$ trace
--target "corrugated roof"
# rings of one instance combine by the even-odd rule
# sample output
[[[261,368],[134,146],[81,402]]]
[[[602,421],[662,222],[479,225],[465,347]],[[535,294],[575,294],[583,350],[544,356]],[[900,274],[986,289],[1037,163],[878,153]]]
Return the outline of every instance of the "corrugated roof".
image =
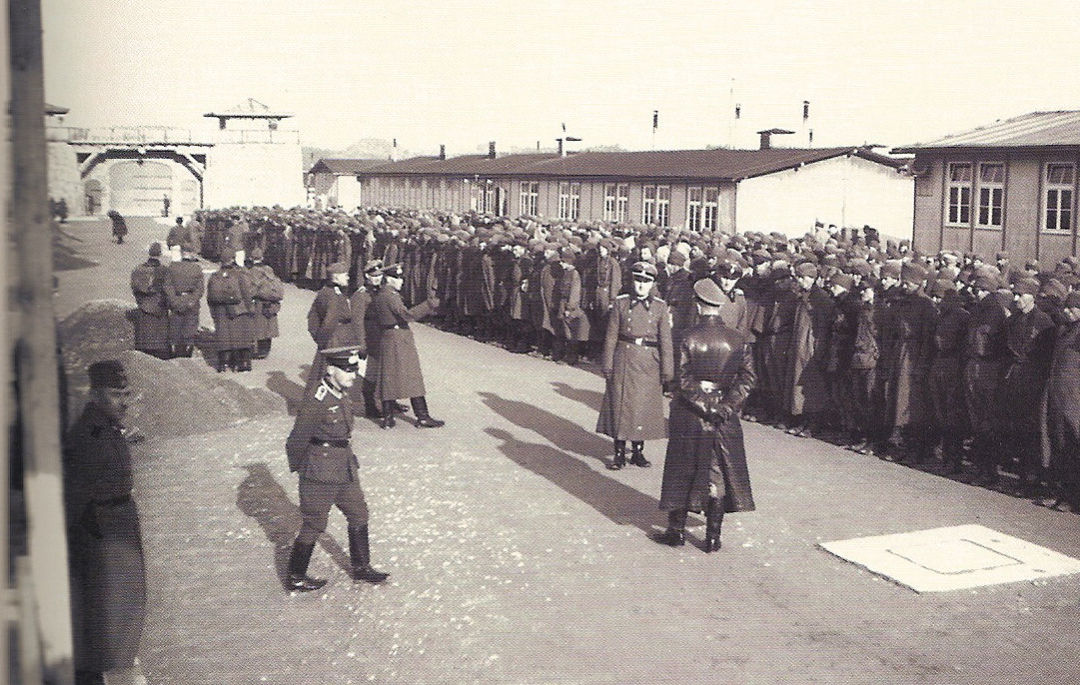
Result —
[[[339,158],[321,158],[310,168],[309,173],[331,173],[339,175],[352,175],[364,170],[386,163],[386,159],[361,159]]]
[[[563,177],[568,176],[621,178],[738,180],[768,174],[849,154],[855,154],[866,159],[895,168],[903,166],[903,162],[858,146],[814,149],[779,148],[744,150],[721,149],[630,152],[583,152],[562,157],[551,153],[514,154],[492,159],[485,155],[471,155],[441,160],[437,158],[425,157],[387,163],[364,170],[364,174],[376,175],[389,174],[519,176],[544,177]]]
[[[975,147],[995,148],[1080,146],[1080,111],[1051,111],[1030,113],[924,143],[918,143],[896,148],[892,152],[910,153],[924,150]]]

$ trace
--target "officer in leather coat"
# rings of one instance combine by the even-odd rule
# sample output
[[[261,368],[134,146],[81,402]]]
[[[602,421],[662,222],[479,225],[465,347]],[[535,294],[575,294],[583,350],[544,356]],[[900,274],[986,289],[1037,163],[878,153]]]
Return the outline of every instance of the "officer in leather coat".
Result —
[[[670,408],[669,435],[659,508],[668,512],[668,529],[654,539],[660,543],[676,546],[685,544],[685,528],[688,511],[705,512],[707,521],[705,552],[719,550],[722,519],[725,512],[750,511],[755,509],[749,478],[739,413],[756,380],[747,334],[725,326],[720,311],[727,299],[713,280],[703,279],[693,285],[700,320],[683,335],[675,392]]]

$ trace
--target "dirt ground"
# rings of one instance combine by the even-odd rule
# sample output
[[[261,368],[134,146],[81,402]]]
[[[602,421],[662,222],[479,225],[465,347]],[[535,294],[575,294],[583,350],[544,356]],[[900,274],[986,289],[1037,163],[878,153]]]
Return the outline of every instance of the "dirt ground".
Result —
[[[387,431],[361,419],[353,439],[372,516],[373,562],[394,575],[381,587],[349,582],[344,520],[336,511],[312,562],[311,574],[331,579],[321,592],[291,596],[280,585],[289,546],[299,526],[295,478],[286,467],[283,445],[292,417],[280,410],[216,431],[147,441],[137,448],[137,489],[147,560],[150,610],[140,652],[150,684],[240,683],[324,684],[333,683],[974,683],[1077,682],[1076,646],[1080,640],[1080,576],[922,596],[830,555],[816,545],[825,541],[967,523],[981,524],[1072,556],[1080,556],[1080,516],[1048,510],[1023,500],[751,424],[746,427],[748,459],[758,511],[727,517],[722,552],[708,556],[698,549],[704,521],[692,520],[693,545],[667,549],[646,538],[665,521],[657,506],[665,443],[647,443],[652,469],[604,470],[611,444],[593,431],[603,385],[595,373],[509,352],[420,325],[415,331],[433,415],[448,421],[440,430],[417,430],[407,423]],[[75,222],[65,226],[68,268],[59,271],[58,313],[63,316],[90,298],[129,299],[127,277],[152,238],[163,238],[168,226],[135,218],[126,245],[111,245],[106,222]],[[293,407],[314,350],[303,320],[314,294],[287,286],[279,340],[253,373],[228,375],[248,387],[273,391]]]

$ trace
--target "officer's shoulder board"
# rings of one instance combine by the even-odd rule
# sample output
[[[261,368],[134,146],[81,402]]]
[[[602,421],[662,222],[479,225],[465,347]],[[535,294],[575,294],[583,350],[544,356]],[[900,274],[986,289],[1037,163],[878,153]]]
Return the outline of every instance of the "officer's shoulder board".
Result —
[[[627,299],[631,296],[630,295],[626,293],[616,295],[616,299]]]
[[[744,291],[740,288],[736,288],[732,290],[735,295],[745,295]]]
[[[324,384],[320,384],[316,390],[314,395],[316,400],[323,401],[329,392],[329,388]]]
[[[663,298],[657,297],[652,297],[653,301],[667,305],[668,303]]]

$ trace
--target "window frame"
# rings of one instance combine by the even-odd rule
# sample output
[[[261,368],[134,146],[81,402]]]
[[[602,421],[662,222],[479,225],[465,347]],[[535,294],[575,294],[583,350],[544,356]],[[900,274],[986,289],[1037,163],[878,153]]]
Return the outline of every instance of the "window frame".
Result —
[[[1006,207],[1005,194],[1008,172],[1007,164],[1002,161],[978,161],[977,166],[978,173],[975,179],[974,208],[973,222],[975,229],[1000,231],[1004,229]],[[984,167],[1001,167],[1001,181],[983,181],[983,171]],[[996,206],[998,213],[998,222],[993,224],[993,213],[995,209],[994,199],[994,190],[999,192],[999,201]],[[983,223],[982,219],[984,206],[988,208],[988,223]],[[990,199],[987,205],[983,204],[984,191],[989,191]]]
[[[630,183],[616,183],[616,216],[615,221],[619,223],[626,223],[628,219]]]
[[[1076,164],[1069,162],[1047,162],[1043,166],[1042,219],[1042,231],[1052,235],[1071,235],[1075,227],[1075,221],[1074,204],[1076,200]],[[1055,224],[1060,225],[1061,214],[1065,214],[1068,218],[1069,227],[1063,229],[1058,227],[1051,228],[1049,224],[1050,206],[1049,197],[1052,192],[1059,198],[1054,209],[1055,213]],[[1067,167],[1070,171],[1071,180],[1067,183],[1059,182],[1052,182],[1050,172],[1052,167]],[[1068,193],[1068,202],[1065,206],[1060,202],[1061,193]]]
[[[968,161],[964,162],[946,162],[946,182],[944,222],[946,226],[965,227],[971,227],[974,217],[974,181],[976,166],[974,162]],[[955,181],[953,171],[955,167],[967,167],[969,174],[967,181]],[[967,191],[966,207],[967,211],[967,220],[962,219],[962,212],[965,204],[960,197],[963,190]],[[957,190],[957,202],[955,202],[957,219],[951,219],[954,204],[953,195],[953,190]]]
[[[655,224],[656,214],[657,184],[647,185],[642,186],[642,209],[641,222],[646,225]]]
[[[700,186],[688,187],[687,194],[687,228],[696,231],[700,231],[703,223],[703,208],[704,188]]]
[[[605,183],[604,188],[604,193],[603,216],[604,221],[615,221],[617,206],[617,183]]]

